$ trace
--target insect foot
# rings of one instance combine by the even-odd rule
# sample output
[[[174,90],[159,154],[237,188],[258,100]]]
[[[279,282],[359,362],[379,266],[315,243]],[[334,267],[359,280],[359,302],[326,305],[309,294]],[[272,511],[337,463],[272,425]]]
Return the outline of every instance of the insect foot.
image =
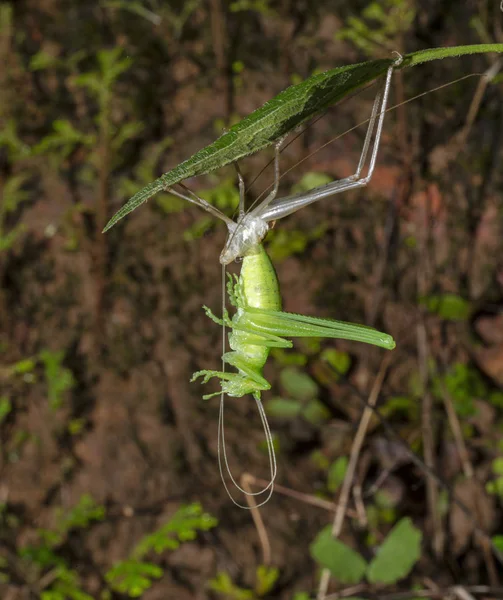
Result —
[[[250,394],[260,397],[260,389],[270,389],[270,385],[266,382],[267,385],[258,386],[256,381],[240,373],[231,373],[208,370],[201,370],[192,375],[191,382],[195,381],[198,377],[203,377],[203,384],[207,383],[211,378],[216,377],[221,380],[221,391],[202,396],[204,400],[209,399],[222,393],[226,394],[231,397],[241,397]]]

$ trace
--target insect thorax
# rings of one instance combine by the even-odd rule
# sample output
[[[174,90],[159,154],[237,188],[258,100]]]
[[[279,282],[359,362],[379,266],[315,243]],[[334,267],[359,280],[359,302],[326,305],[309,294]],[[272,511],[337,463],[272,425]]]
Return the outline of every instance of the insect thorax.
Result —
[[[235,223],[228,224],[229,234],[226,244],[220,255],[220,260],[221,264],[228,264],[240,257],[244,257],[251,249],[260,244],[267,233],[269,226],[262,218],[253,216],[250,214],[246,214]]]

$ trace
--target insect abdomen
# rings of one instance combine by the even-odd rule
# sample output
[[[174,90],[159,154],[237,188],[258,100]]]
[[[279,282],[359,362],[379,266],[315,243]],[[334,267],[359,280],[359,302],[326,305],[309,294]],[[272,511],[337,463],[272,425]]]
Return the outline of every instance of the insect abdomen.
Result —
[[[238,285],[239,305],[237,312],[232,320],[237,327],[232,332],[229,338],[230,345],[233,350],[246,360],[248,367],[260,374],[269,354],[269,347],[262,344],[253,344],[261,338],[255,334],[240,330],[238,326],[246,326],[246,307],[250,307],[271,310],[281,310],[281,300],[276,273],[272,264],[262,245],[258,245],[244,257]]]

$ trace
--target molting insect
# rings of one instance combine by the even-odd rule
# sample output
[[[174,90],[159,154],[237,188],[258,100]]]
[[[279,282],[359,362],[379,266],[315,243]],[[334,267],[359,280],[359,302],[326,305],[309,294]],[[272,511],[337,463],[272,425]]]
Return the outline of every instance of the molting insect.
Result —
[[[220,319],[205,307],[206,313],[213,321],[232,330],[228,338],[232,352],[223,352],[223,371],[205,370],[194,373],[192,380],[202,377],[204,383],[214,376],[221,380],[221,391],[204,397],[221,394],[218,439],[219,468],[226,488],[222,463],[235,486],[246,495],[260,495],[269,490],[265,503],[272,493],[276,470],[272,438],[261,401],[261,392],[271,388],[262,372],[271,348],[289,348],[293,343],[287,338],[300,337],[341,338],[369,343],[388,349],[394,348],[395,344],[391,336],[361,325],[283,312],[276,273],[262,245],[271,223],[323,198],[367,185],[373,174],[380,142],[393,70],[451,56],[493,51],[503,52],[502,43],[418,51],[393,60],[385,59],[343,67],[315,75],[305,81],[282,92],[278,96],[234,126],[219,139],[138,192],[110,220],[104,231],[108,230],[126,215],[159,191],[164,190],[198,206],[226,223],[229,234],[219,259],[223,266],[242,257],[240,277],[229,277],[227,288],[230,300],[236,311],[232,319],[224,308]],[[280,150],[284,137],[297,126],[354,90],[378,77],[385,73],[385,81],[374,102],[360,158],[354,174],[309,191],[278,198]],[[185,179],[217,169],[265,147],[275,142],[274,181],[273,190],[258,206],[245,213],[245,182],[238,171],[240,198],[238,219],[234,221],[179,182]],[[252,493],[241,488],[233,478],[226,458],[223,412],[225,394],[235,397],[251,394],[255,399],[265,432],[270,462],[270,483],[260,491]],[[238,372],[225,372],[226,363]],[[182,187],[182,192],[172,188],[176,183]]]

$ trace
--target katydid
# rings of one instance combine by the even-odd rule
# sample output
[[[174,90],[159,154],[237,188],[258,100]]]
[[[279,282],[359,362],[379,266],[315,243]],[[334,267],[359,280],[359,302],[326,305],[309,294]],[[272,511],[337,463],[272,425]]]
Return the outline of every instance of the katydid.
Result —
[[[232,352],[223,352],[222,363],[235,367],[238,372],[204,370],[194,373],[192,381],[202,376],[204,384],[213,376],[221,380],[221,392],[205,395],[205,400],[221,393],[221,403],[218,432],[218,451],[220,472],[225,485],[222,469],[222,455],[230,478],[238,489],[248,495],[260,495],[270,490],[262,505],[270,496],[276,473],[276,465],[271,434],[261,402],[261,392],[271,388],[262,372],[271,348],[291,348],[293,343],[287,338],[300,337],[340,338],[369,343],[388,349],[396,347],[393,337],[369,327],[333,320],[282,312],[278,280],[274,268],[262,244],[271,222],[282,218],[320,199],[346,190],[364,186],[370,181],[375,165],[382,130],[393,70],[401,62],[401,56],[388,69],[383,88],[377,94],[372,110],[362,152],[355,173],[351,176],[305,192],[282,198],[276,198],[279,185],[279,155],[282,141],[276,144],[274,165],[275,181],[272,191],[255,209],[245,213],[245,188],[243,179],[238,169],[240,197],[239,216],[235,222],[192,192],[188,195],[171,189],[176,195],[198,205],[227,223],[229,235],[219,261],[224,265],[242,257],[240,277],[229,277],[227,288],[230,301],[237,311],[231,319],[224,308],[222,320],[205,307],[206,314],[215,322],[230,329],[229,342]],[[239,486],[232,476],[226,457],[223,418],[223,396],[240,397],[251,393],[256,401],[265,432],[270,462],[270,484],[263,489],[251,494]],[[362,176],[372,140],[374,140],[366,176]]]
[[[226,223],[230,234],[219,258],[223,266],[239,258],[243,259],[240,278],[229,278],[228,289],[231,304],[237,309],[232,319],[224,309],[221,320],[205,308],[207,315],[216,322],[232,329],[229,340],[232,352],[224,352],[221,360],[237,369],[238,373],[205,370],[194,373],[192,380],[203,376],[203,383],[214,377],[221,379],[221,391],[204,397],[221,394],[218,440],[219,466],[223,478],[221,451],[229,477],[238,489],[248,495],[259,495],[269,490],[266,500],[270,497],[276,472],[272,438],[261,402],[261,392],[271,388],[261,372],[272,347],[292,347],[292,342],[285,338],[302,337],[341,338],[364,342],[390,349],[396,347],[392,337],[369,327],[331,320],[282,312],[278,281],[273,267],[262,245],[271,223],[325,197],[367,185],[372,177],[377,157],[393,70],[442,57],[485,51],[503,51],[503,44],[488,45],[424,51],[401,57],[394,61],[376,61],[334,70],[311,78],[302,84],[290,88],[266,105],[235,126],[212,145],[204,149],[136,194],[107,224],[105,231],[159,190],[165,190],[199,206]],[[280,148],[286,133],[333,101],[334,95],[340,97],[386,72],[384,86],[375,99],[358,165],[353,175],[306,192],[278,198]],[[247,213],[244,209],[244,183],[238,169],[240,200],[238,219],[234,221],[183,185],[184,194],[171,187],[192,175],[205,173],[231,162],[275,142],[274,187],[264,201]],[[233,478],[227,462],[223,424],[223,404],[225,394],[236,397],[252,394],[257,404],[264,428],[269,454],[271,479],[269,484],[259,492],[251,493],[241,488]],[[295,94],[296,87],[303,101],[298,117],[293,118],[287,110]],[[332,79],[336,82],[334,92],[324,94]],[[363,175],[368,160],[367,173]]]

